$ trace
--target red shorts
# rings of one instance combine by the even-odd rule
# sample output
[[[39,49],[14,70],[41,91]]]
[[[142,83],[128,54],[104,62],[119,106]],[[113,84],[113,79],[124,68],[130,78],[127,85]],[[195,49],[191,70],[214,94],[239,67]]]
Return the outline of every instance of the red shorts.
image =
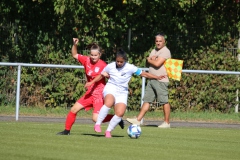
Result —
[[[86,93],[85,95],[78,100],[76,101],[79,103],[85,108],[85,111],[87,111],[91,109],[92,107],[93,109],[93,113],[97,113],[98,114],[100,110],[104,103],[102,92],[101,94],[92,94]]]

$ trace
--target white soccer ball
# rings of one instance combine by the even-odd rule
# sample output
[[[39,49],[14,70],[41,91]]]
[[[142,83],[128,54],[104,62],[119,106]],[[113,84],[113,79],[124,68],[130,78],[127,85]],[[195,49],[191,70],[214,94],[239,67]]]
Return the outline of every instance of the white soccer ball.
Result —
[[[127,130],[128,136],[131,138],[135,139],[139,138],[142,132],[141,131],[141,127],[138,125],[133,124],[129,126]]]

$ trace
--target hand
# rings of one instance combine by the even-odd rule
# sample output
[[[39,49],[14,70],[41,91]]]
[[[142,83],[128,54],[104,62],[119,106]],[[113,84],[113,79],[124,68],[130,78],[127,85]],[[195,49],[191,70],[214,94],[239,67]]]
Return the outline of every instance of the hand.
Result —
[[[160,75],[159,77],[158,75],[158,80],[160,80],[167,77],[167,75]]]
[[[73,45],[77,45],[79,41],[79,39],[77,38],[73,38]]]
[[[156,56],[147,57],[151,60],[155,60],[159,57],[157,56]]]
[[[92,85],[92,82],[87,82],[84,87],[87,89]]]
[[[102,74],[104,77],[109,78],[110,77],[108,73],[107,72],[103,72]]]

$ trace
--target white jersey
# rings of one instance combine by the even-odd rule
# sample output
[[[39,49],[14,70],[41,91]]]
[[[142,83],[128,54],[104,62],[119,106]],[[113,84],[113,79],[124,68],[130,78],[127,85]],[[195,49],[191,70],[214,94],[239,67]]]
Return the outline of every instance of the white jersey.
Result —
[[[142,72],[139,68],[132,64],[126,63],[123,67],[119,68],[116,67],[116,62],[113,62],[109,64],[103,69],[102,73],[105,72],[107,72],[108,73],[110,77],[107,83],[118,86],[118,87],[123,89],[126,90],[128,89],[128,82],[130,81],[131,77],[135,72],[136,75],[140,75]]]

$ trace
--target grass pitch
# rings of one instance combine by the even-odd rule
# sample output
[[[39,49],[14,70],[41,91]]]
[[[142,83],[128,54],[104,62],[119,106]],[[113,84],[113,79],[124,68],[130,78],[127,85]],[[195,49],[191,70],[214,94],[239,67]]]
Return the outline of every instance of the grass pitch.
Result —
[[[161,129],[151,126],[142,126],[142,134],[139,139],[130,139],[127,134],[127,127],[122,130],[118,125],[112,133],[113,137],[108,139],[104,137],[104,133],[100,134],[93,132],[93,124],[74,124],[70,136],[62,136],[56,135],[56,133],[63,130],[64,124],[60,123],[50,123],[46,122],[42,123],[28,122],[0,122],[0,159],[3,160],[55,160],[73,160],[77,159],[92,160],[105,160],[109,159],[118,160],[158,160],[163,159],[184,160],[235,160],[239,159],[240,153],[240,129],[192,128],[181,128]],[[101,126],[103,131],[106,129],[107,125],[105,124]]]

